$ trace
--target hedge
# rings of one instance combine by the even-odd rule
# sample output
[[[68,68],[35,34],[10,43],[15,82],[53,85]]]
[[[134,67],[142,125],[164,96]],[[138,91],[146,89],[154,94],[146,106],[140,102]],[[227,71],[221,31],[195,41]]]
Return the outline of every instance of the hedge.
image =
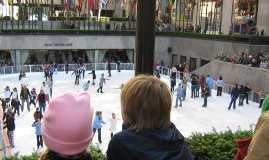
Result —
[[[196,133],[187,138],[186,141],[191,151],[195,157],[195,160],[232,160],[236,152],[235,140],[237,139],[249,137],[253,135],[253,131],[238,131],[234,132],[230,131],[224,131],[226,132],[221,132],[219,133],[215,132],[203,134],[199,133]],[[106,156],[102,153],[101,149],[97,146],[92,146],[91,145],[90,150],[93,160],[106,160]],[[37,160],[38,158],[38,154],[36,153],[31,154],[33,155],[27,156],[20,156],[16,155],[13,157],[6,159],[9,160]]]

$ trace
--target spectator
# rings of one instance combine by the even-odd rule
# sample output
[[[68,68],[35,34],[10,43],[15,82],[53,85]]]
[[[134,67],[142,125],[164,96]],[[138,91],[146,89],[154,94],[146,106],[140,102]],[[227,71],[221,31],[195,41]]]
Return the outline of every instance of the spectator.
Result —
[[[41,156],[40,160],[52,160],[61,159],[84,160],[92,160],[91,155],[87,151],[87,149],[92,137],[92,123],[93,109],[90,104],[90,98],[89,94],[85,93],[75,94],[67,93],[59,97],[52,99],[44,115],[42,125],[43,139],[47,149]],[[69,116],[71,118],[65,118]]]
[[[206,83],[208,86],[209,92],[209,96],[211,96],[211,90],[213,89],[214,81],[213,79],[209,74],[206,79]]]
[[[113,136],[108,146],[107,155],[108,160],[117,160],[122,159],[135,160],[139,159],[156,160],[175,159],[193,160],[192,156],[187,146],[181,133],[176,128],[174,124],[170,120],[171,104],[172,106],[171,94],[166,84],[154,77],[150,76],[139,76],[130,80],[124,87],[121,94],[121,106],[123,120],[123,124],[128,128]],[[156,99],[157,97],[158,101],[152,101],[152,99]]]

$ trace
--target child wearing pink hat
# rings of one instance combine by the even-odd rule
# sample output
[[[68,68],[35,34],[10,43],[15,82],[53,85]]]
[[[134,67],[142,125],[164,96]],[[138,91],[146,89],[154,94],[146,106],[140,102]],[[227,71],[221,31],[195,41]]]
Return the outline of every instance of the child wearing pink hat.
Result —
[[[43,153],[40,159],[43,160],[66,160],[70,159],[75,160],[91,160],[91,154],[87,153],[87,149],[89,144],[92,139],[92,126],[93,108],[91,107],[89,94],[85,92],[77,94],[69,93],[60,96],[55,98],[50,102],[48,107],[45,112],[42,123],[42,129],[44,142],[47,147],[47,151]]]

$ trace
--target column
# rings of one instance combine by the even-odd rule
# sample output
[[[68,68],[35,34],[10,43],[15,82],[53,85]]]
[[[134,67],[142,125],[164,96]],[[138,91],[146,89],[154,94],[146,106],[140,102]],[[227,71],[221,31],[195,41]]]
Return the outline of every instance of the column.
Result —
[[[222,27],[221,25],[222,29],[222,33],[227,34],[229,34],[230,28],[232,24],[231,22],[232,16],[232,12],[233,0],[223,0],[223,5],[222,20],[222,25],[221,23]]]
[[[141,74],[153,74],[154,55],[155,37],[155,18],[156,0],[138,0],[137,7],[137,20],[136,41],[136,72],[135,70],[136,75]]]
[[[258,3],[259,1],[258,7],[257,22],[257,26],[259,33],[262,29],[264,30],[264,34],[268,36],[269,34],[269,17],[268,19],[269,13],[269,1],[267,0],[259,0]]]

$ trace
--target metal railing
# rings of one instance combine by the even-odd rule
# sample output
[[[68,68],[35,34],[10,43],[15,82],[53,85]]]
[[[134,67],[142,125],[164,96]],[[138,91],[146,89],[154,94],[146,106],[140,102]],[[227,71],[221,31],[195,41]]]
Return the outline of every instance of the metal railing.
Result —
[[[266,92],[265,94],[264,91],[257,90],[253,88],[251,88],[252,90],[249,95],[249,100],[254,101],[252,102],[260,103],[260,99],[264,97],[262,96],[265,96]],[[227,93],[231,93],[232,89],[233,88],[235,84],[233,84],[225,83],[223,90],[223,92]],[[171,69],[167,67],[161,67],[160,72],[160,74],[167,76],[170,76],[171,72]],[[191,72],[189,73],[183,72],[183,76],[185,76],[189,82],[191,81],[191,77],[192,73]],[[177,79],[180,79],[180,71],[177,71]],[[214,89],[217,89],[215,83],[214,84]],[[214,80],[215,81],[216,81],[215,77]],[[239,83],[238,85],[240,85]]]
[[[22,71],[30,73],[35,72],[43,72],[44,65],[23,65],[21,66],[8,66],[0,67],[0,74],[5,75],[19,73]],[[86,70],[106,70],[107,68],[107,63],[86,63],[85,66],[86,66]],[[121,70],[134,70],[134,64],[132,63],[122,63],[119,65],[120,69]],[[68,70],[70,71],[74,71],[78,66],[77,64],[69,64],[68,66]],[[65,71],[65,64],[58,64],[57,69],[57,71]],[[118,70],[118,67],[116,63],[111,63],[111,69],[114,70]]]

